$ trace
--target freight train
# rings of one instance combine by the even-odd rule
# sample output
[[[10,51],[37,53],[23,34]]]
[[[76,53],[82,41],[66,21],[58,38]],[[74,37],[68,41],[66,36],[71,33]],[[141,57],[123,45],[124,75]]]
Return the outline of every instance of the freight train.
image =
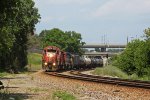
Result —
[[[102,66],[103,65],[103,61],[101,57],[102,56],[89,57],[85,56],[81,56],[74,54],[72,54],[68,52],[61,51],[60,48],[59,48],[55,46],[48,46],[44,48],[42,52],[42,69],[46,71],[54,71],[74,69],[82,69],[93,68],[98,66]]]

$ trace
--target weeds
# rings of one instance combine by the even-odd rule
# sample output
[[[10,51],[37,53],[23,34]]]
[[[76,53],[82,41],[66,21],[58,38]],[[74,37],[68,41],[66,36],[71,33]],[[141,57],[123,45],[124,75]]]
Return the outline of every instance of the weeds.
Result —
[[[38,93],[38,92],[47,91],[47,89],[34,88],[28,88],[27,90],[31,92]]]
[[[32,75],[31,78],[32,82],[34,79],[34,77]]]
[[[92,73],[92,74],[104,76],[108,76],[117,77],[124,78],[124,79],[128,78],[128,75],[120,70],[120,69],[113,66],[109,66],[111,65],[104,67],[100,68],[96,68]]]
[[[0,77],[4,77],[10,74],[5,72],[0,72]]]
[[[135,74],[129,75],[122,71],[120,71],[122,70],[114,66],[108,65],[110,66],[103,67],[101,68],[97,68],[91,73],[95,75],[105,76],[109,76],[121,78],[126,79],[141,80],[148,81],[149,79],[150,78],[146,76],[142,77],[137,77],[139,76]]]
[[[76,100],[76,99],[73,95],[66,92],[61,91],[57,91],[53,93],[53,99],[56,100],[56,99],[59,100]]]

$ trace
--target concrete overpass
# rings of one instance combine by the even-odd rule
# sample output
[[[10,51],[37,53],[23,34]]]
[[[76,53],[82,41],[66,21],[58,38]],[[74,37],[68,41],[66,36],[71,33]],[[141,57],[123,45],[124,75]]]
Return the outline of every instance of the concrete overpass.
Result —
[[[81,47],[82,48],[101,48],[101,52],[106,52],[106,48],[125,48],[126,46],[127,45],[115,44],[86,44]]]
[[[82,48],[125,48],[126,46],[127,45],[114,44],[106,45],[108,44],[86,44],[81,47]]]
[[[86,52],[82,55],[89,56],[101,56],[106,57],[108,55],[110,57],[114,56],[115,55],[119,54],[120,53],[116,53],[106,52]]]

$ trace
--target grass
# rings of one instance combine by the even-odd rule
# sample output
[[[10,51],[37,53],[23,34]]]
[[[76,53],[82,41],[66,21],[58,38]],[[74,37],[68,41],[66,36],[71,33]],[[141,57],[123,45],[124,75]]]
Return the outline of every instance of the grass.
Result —
[[[123,78],[124,79],[128,78],[128,75],[120,70],[119,68],[109,65],[109,66],[98,68],[95,69],[92,73],[92,74],[96,75],[105,76],[109,76]]]
[[[57,100],[76,100],[76,99],[73,95],[66,92],[61,91],[57,91],[53,93],[53,99],[56,100],[57,97]]]
[[[107,66],[99,68],[97,68],[91,73],[95,75],[106,76],[119,77],[117,78],[127,79],[138,80],[149,81],[150,80],[148,76],[141,77],[137,77],[139,76],[135,74],[129,75],[122,71],[120,71],[122,70],[114,66],[110,65]]]
[[[37,53],[29,53],[28,56],[28,63],[27,67],[30,71],[34,71],[39,70],[41,69],[42,59],[42,55]]]
[[[10,74],[6,72],[0,72],[0,77],[4,77]]]
[[[38,88],[27,88],[28,91],[36,93],[44,91],[48,91],[48,89]]]
[[[0,78],[7,77],[5,76],[14,77],[17,75],[13,74],[12,74],[8,72],[0,70]]]
[[[37,65],[41,64],[41,59],[42,61],[41,57],[42,59],[42,55],[37,53],[29,53],[28,56],[28,60],[29,64],[32,64]]]

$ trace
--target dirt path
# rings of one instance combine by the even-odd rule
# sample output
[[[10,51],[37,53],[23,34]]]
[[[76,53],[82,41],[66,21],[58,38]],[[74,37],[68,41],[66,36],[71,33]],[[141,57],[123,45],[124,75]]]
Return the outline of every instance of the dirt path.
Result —
[[[79,100],[149,100],[150,96],[150,91],[149,89],[145,89],[128,87],[119,86],[106,84],[87,82],[76,80],[68,79],[64,78],[60,78],[52,76],[45,75],[42,71],[39,71],[32,74],[27,74],[29,73],[23,74],[19,74],[10,76],[6,76],[8,77],[0,80],[4,83],[4,84],[6,88],[2,91],[6,91],[14,97],[14,96],[18,96],[24,99],[29,100],[53,100],[52,97],[54,91],[66,91],[74,95]]]

